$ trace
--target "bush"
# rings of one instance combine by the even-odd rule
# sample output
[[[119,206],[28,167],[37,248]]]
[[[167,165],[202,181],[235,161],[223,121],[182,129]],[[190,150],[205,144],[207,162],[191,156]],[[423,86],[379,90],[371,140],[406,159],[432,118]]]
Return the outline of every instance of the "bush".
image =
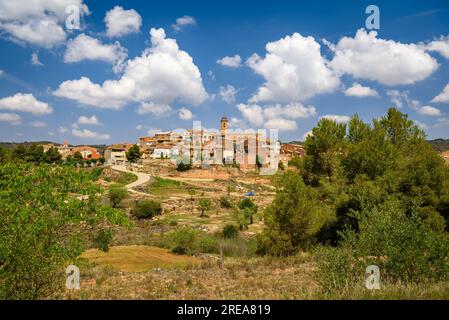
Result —
[[[109,244],[111,243],[113,235],[111,229],[107,229],[103,230],[100,230],[95,236],[93,240],[93,246],[99,250],[105,252],[109,252]]]
[[[218,245],[218,240],[215,238],[208,236],[207,236],[200,238],[196,247],[197,251],[203,253],[217,253],[219,252]]]
[[[212,203],[210,199],[205,198],[201,198],[199,201],[199,208],[201,211],[201,217],[205,216],[204,215],[204,212],[210,210],[212,205]]]
[[[187,171],[191,169],[191,165],[190,163],[188,164],[182,163],[184,162],[179,162],[177,165],[176,170],[180,172],[182,172]]]
[[[93,168],[91,172],[91,176],[94,181],[97,181],[103,172],[104,168]]]
[[[219,200],[221,208],[225,208],[228,209],[232,207],[232,204],[228,197],[223,196],[222,198],[221,196]]]
[[[237,227],[233,224],[228,224],[224,226],[222,233],[223,238],[229,239],[231,238],[235,238],[237,237],[239,232]]]
[[[177,229],[171,233],[170,238],[173,244],[172,253],[184,254],[186,253],[190,254],[194,252],[193,251],[195,245],[195,241],[197,236],[197,232],[191,228],[183,227],[178,229]]]
[[[115,184],[110,186],[108,196],[113,208],[114,208],[121,203],[121,201],[128,197],[128,192],[124,186],[117,184]]]
[[[339,288],[355,281],[362,280],[365,268],[369,265],[377,265],[380,270],[382,279],[392,283],[400,281],[409,282],[419,282],[431,280],[442,281],[449,279],[449,239],[447,233],[436,231],[416,213],[408,215],[395,204],[390,204],[380,210],[376,209],[357,215],[360,230],[357,234],[354,230],[345,231],[342,235],[343,239],[340,247],[335,249],[326,249],[320,252],[317,257],[318,268],[317,279],[323,283],[325,288]]]
[[[160,202],[159,201],[151,200],[142,200],[137,203],[135,207],[131,210],[131,213],[136,217],[140,219],[148,218],[152,218],[157,215],[160,215],[162,212],[162,207]]]

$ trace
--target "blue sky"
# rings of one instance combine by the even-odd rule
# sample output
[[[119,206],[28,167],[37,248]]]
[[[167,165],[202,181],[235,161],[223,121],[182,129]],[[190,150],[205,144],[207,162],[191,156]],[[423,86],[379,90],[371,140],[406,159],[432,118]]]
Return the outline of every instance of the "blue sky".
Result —
[[[118,1],[48,0],[16,1],[0,0],[0,141],[48,140],[61,142],[65,139],[74,144],[89,144],[137,141],[138,137],[162,130],[192,127],[192,120],[200,120],[206,128],[218,128],[220,117],[227,116],[234,128],[277,128],[282,141],[302,140],[321,117],[326,116],[345,122],[351,114],[358,113],[366,122],[383,114],[394,104],[423,127],[430,138],[449,137],[449,3],[445,1],[379,1],[375,2],[357,1]],[[380,30],[365,30],[366,8],[371,3],[380,8]],[[79,30],[68,30],[65,23],[68,16],[65,10],[68,5],[77,5],[80,9],[81,24]]]

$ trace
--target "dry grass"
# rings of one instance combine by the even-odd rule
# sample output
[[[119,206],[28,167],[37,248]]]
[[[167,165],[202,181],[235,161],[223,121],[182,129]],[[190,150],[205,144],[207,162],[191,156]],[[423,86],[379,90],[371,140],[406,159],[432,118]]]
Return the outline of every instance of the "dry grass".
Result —
[[[168,269],[162,268],[140,273],[112,273],[106,269],[107,276],[100,272],[93,274],[95,279],[83,279],[80,290],[69,297],[75,299],[304,299],[311,298],[318,288],[311,278],[312,265],[306,257],[298,256],[293,258],[277,259],[264,258],[242,259],[226,259],[223,271],[219,266],[218,260],[213,258],[206,259],[200,264],[191,265],[182,269]]]
[[[200,259],[193,257],[176,255],[171,253],[165,249],[140,245],[132,245],[128,246],[121,246],[111,247],[109,252],[107,254],[96,249],[87,250],[82,256],[95,265],[104,266],[109,266],[119,271],[128,272],[143,272],[155,268],[183,268],[190,265],[198,264],[200,263]]]

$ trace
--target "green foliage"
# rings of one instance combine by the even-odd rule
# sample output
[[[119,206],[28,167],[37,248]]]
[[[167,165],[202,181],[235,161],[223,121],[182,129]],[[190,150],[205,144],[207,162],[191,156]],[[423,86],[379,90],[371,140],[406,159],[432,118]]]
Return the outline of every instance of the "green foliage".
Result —
[[[180,172],[184,172],[190,170],[191,168],[191,164],[189,163],[185,163],[181,161],[177,164],[176,170]]]
[[[302,168],[303,166],[303,161],[300,157],[296,156],[293,156],[291,160],[288,162],[288,166],[290,167],[294,167],[298,169]]]
[[[174,245],[172,249],[172,253],[182,254],[191,253],[195,246],[195,242],[198,236],[196,231],[187,227],[183,227],[175,230],[176,231],[172,232],[170,238]]]
[[[36,164],[42,163],[43,162],[47,162],[44,160],[47,160],[43,151],[43,147],[39,145],[32,143],[28,148],[25,153],[25,158],[24,160],[28,162],[32,162]]]
[[[232,207],[232,204],[229,198],[224,196],[221,196],[219,200],[221,208],[223,208],[228,209]]]
[[[46,162],[51,164],[54,163],[60,163],[62,159],[62,157],[57,148],[53,147],[51,147],[45,154]]]
[[[125,187],[119,184],[112,184],[109,189],[108,196],[113,208],[115,208],[120,204],[122,200],[126,199],[129,195],[128,192]]]
[[[196,191],[193,187],[189,187],[187,190],[190,196],[191,196],[191,200],[193,201],[194,199],[195,194],[196,196]]]
[[[320,179],[321,176],[325,176],[329,182],[336,173],[339,165],[339,161],[344,144],[344,140],[346,133],[346,124],[339,124],[334,121],[324,118],[319,121],[317,125],[312,131],[312,135],[308,136],[304,144],[305,152],[306,154],[304,158],[304,173],[305,177],[309,183],[316,185]]]
[[[207,211],[211,209],[212,203],[210,199],[206,198],[202,198],[200,199],[199,200],[199,208],[201,211],[201,217],[205,216],[204,215],[204,212]]]
[[[138,202],[137,202],[136,206],[131,210],[131,213],[136,217],[140,219],[149,218],[153,218],[154,216],[162,214],[162,207],[160,202],[159,201],[151,200],[142,200]]]
[[[222,233],[223,238],[229,239],[231,238],[235,238],[237,237],[239,232],[237,228],[234,224],[228,224],[224,226]]]
[[[357,214],[360,228],[359,233],[349,229],[342,233],[342,240],[338,248],[318,250],[317,256],[318,270],[316,276],[325,289],[338,289],[355,283],[363,281],[364,271],[368,265],[378,265],[383,281],[393,283],[398,281],[407,282],[419,282],[431,280],[438,281],[445,281],[449,279],[449,239],[447,233],[436,231],[417,214],[407,215],[398,202],[390,202],[381,208]]]
[[[57,290],[62,289],[64,271],[68,264],[74,263],[83,251],[85,241],[90,229],[111,224],[127,224],[126,217],[119,211],[101,205],[99,197],[101,191],[100,187],[92,183],[90,176],[84,172],[76,172],[73,168],[44,165],[37,166],[21,162],[9,162],[0,166],[0,271],[0,299],[38,299],[47,297]]]
[[[0,147],[0,164],[3,163],[4,163],[10,159],[11,155],[9,149],[5,148],[1,146]]]
[[[253,202],[251,198],[244,198],[244,199],[240,201],[237,205],[236,212],[235,210],[234,217],[236,221],[239,225],[241,230],[248,227],[247,226],[248,224],[252,224],[254,215],[257,213],[257,205]]]
[[[320,230],[326,225],[334,221],[335,217],[332,211],[324,205],[319,203],[316,191],[309,186],[306,186],[299,174],[293,171],[289,171],[282,175],[277,182],[277,194],[272,204],[266,208],[264,213],[266,228],[262,234],[258,237],[258,253],[282,256],[293,254],[299,249],[303,249],[315,242],[315,237]]]
[[[132,163],[138,162],[136,161],[139,160],[142,154],[140,151],[139,146],[135,144],[133,146],[129,148],[129,149],[126,153],[127,160]]]
[[[113,236],[112,230],[110,229],[102,229],[98,231],[93,240],[93,246],[99,250],[105,252],[109,252],[109,244],[111,243]]]
[[[79,163],[83,161],[83,157],[81,153],[78,151],[77,150],[73,156],[73,160],[74,158],[75,162],[78,162]]]
[[[285,168],[284,163],[281,161],[279,161],[278,166],[279,171],[280,170],[284,170]]]
[[[104,170],[104,168],[93,168],[90,174],[91,174],[92,180],[97,181],[100,177]]]

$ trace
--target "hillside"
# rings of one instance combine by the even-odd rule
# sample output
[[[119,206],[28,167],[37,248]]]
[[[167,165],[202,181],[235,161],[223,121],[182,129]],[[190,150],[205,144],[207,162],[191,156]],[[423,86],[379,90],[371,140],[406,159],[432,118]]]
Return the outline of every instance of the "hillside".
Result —
[[[428,141],[432,146],[434,149],[440,152],[444,151],[449,150],[449,139],[443,139],[439,138],[439,139],[430,140]]]

